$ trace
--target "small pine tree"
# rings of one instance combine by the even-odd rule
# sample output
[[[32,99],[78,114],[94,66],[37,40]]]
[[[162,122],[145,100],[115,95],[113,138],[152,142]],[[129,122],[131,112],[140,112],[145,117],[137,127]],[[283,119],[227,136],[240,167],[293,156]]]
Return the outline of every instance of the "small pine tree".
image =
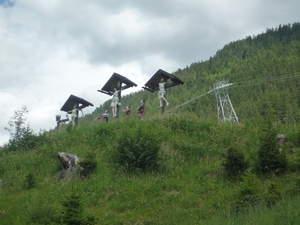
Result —
[[[65,198],[63,202],[62,221],[64,224],[71,225],[82,225],[84,220],[83,213],[83,208],[80,195],[73,192],[68,196],[65,196]]]
[[[237,197],[233,200],[232,204],[232,208],[237,212],[243,212],[248,210],[250,206],[253,206],[258,204],[261,200],[261,198],[259,194],[260,192],[260,182],[258,178],[253,174],[249,173],[242,177],[243,181],[240,187],[239,188]]]
[[[84,210],[80,194],[78,194],[74,192],[73,191],[70,195],[66,195],[64,199],[62,205],[63,203],[62,220],[63,224],[70,225],[92,225],[96,224],[96,221],[94,217],[90,216],[84,216]]]
[[[230,147],[227,151],[225,155],[224,160],[222,163],[222,167],[223,166],[225,171],[228,176],[236,176],[243,173],[248,167],[249,163],[245,158],[245,157],[244,153],[240,150],[234,147]]]
[[[287,167],[287,159],[284,151],[280,151],[280,149],[276,139],[276,133],[274,129],[269,125],[266,129],[263,130],[263,134],[261,137],[261,142],[260,147],[258,151],[258,167],[260,171],[261,172],[265,173],[266,172],[276,172],[276,173],[285,171]]]

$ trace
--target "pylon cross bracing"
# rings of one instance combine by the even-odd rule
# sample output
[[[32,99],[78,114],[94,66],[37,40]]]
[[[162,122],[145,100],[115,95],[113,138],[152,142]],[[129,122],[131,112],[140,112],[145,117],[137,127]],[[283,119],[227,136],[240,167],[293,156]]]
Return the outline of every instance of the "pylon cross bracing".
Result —
[[[228,87],[232,85],[232,83],[228,83],[228,81],[220,81],[222,82],[215,83],[212,88],[211,92],[214,91],[216,96],[217,104],[218,122],[236,122],[238,123],[239,121],[228,94],[227,86]]]

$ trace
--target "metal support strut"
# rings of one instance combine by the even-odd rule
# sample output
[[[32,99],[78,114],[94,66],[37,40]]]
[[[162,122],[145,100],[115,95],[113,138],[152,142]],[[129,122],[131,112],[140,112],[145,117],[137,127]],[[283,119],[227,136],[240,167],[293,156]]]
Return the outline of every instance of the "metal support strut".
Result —
[[[229,83],[226,81],[220,81],[222,82],[215,83],[212,88],[211,92],[215,92],[217,103],[218,122],[228,122],[226,121],[232,122],[236,122],[238,123],[239,121],[229,97],[227,89],[229,86],[233,85],[233,83]]]

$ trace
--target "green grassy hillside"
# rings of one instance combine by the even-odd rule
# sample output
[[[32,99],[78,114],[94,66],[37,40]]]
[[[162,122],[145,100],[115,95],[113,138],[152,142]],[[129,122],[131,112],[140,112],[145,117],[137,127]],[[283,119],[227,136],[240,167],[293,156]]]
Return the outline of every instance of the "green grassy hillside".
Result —
[[[134,118],[128,120],[64,130],[60,132],[40,136],[36,148],[26,151],[9,152],[2,149],[0,160],[0,176],[3,184],[0,189],[0,224],[62,224],[66,210],[63,202],[71,198],[79,200],[71,203],[73,209],[80,208],[80,215],[76,214],[81,222],[75,224],[279,224],[298,224],[300,216],[300,172],[299,142],[300,131],[298,126],[285,126],[269,127],[267,123],[260,126],[219,124],[187,117],[171,117],[146,121],[140,121]],[[58,152],[76,153],[83,161],[90,156],[97,166],[90,176],[79,177],[66,181],[56,176],[61,169],[57,156]],[[258,152],[262,149],[269,149],[276,137],[268,138],[268,134],[284,133],[288,135],[290,143],[282,147],[287,163],[286,167],[264,171],[260,166],[261,162]],[[248,166],[243,170],[230,174],[239,163],[228,157],[229,149],[235,149],[244,156]],[[231,167],[223,167],[227,158]],[[147,167],[140,166],[142,161]],[[273,147],[275,153],[278,146]]]

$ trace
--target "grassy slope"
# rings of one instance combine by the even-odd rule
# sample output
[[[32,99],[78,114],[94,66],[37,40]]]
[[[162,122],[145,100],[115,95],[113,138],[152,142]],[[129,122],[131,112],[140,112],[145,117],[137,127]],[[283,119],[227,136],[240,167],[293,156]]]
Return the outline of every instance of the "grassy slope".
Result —
[[[267,185],[272,181],[276,182],[284,195],[283,199],[276,205],[271,208],[266,207],[263,203],[256,207],[251,208],[248,213],[236,214],[231,212],[230,205],[235,198],[240,186],[240,180],[232,181],[225,178],[221,164],[224,152],[233,144],[237,144],[250,160],[252,170],[257,156],[260,132],[259,128],[241,125],[234,126],[194,120],[186,118],[167,118],[148,121],[140,121],[132,119],[85,127],[80,127],[70,132],[53,133],[44,139],[44,143],[36,149],[28,152],[7,153],[3,152],[0,158],[0,169],[1,179],[6,183],[0,190],[0,211],[7,211],[0,216],[0,224],[35,224],[48,224],[61,213],[63,197],[72,191],[81,194],[85,210],[84,214],[96,217],[99,224],[273,224],[278,220],[285,224],[295,224],[299,223],[300,198],[296,196],[292,199],[285,193],[289,190],[294,188],[296,181],[299,177],[299,156],[288,153],[289,160],[292,171],[280,176],[266,176],[260,178],[261,196],[266,192]],[[146,129],[155,129],[157,133],[162,139],[160,151],[159,171],[151,173],[128,174],[117,169],[113,156],[119,135],[128,132],[137,128]],[[63,151],[73,153],[83,158],[89,152],[96,152],[96,158],[98,166],[94,174],[88,179],[75,179],[67,183],[55,178],[55,174],[61,169],[56,154]],[[278,133],[287,133],[293,142],[297,143],[298,131],[296,127],[286,127],[276,127]],[[34,175],[37,187],[28,190],[25,185],[26,177],[30,173]]]

